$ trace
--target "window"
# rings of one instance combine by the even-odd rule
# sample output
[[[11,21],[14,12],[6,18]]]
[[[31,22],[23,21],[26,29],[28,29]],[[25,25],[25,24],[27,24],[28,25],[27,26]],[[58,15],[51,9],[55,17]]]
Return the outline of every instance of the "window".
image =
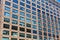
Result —
[[[40,2],[38,0],[37,3],[38,4],[40,5]]]
[[[30,1],[26,0],[26,3],[29,4],[30,4]]]
[[[14,0],[12,1],[18,4],[18,0]]]
[[[5,5],[5,10],[10,11],[10,8],[6,6]]]
[[[24,2],[26,1],[24,0],[20,0]]]
[[[4,12],[4,16],[6,16],[10,17],[10,13],[6,12]]]
[[[35,35],[33,35],[33,39],[37,39],[37,36]]]
[[[25,30],[25,28],[21,28],[21,26],[19,30],[24,32]]]
[[[19,36],[21,37],[25,37],[25,34],[24,33],[20,33]]]
[[[14,8],[18,8],[18,5],[14,4],[13,5]]]
[[[11,3],[7,1],[5,1],[5,4],[9,6],[11,5]]]
[[[3,30],[3,35],[9,35],[9,31],[5,30]]]
[[[31,8],[30,5],[26,5],[27,8]]]
[[[36,24],[36,21],[34,20],[32,20],[32,24]]]
[[[9,38],[7,37],[3,37],[2,40],[9,40]]]
[[[37,29],[37,26],[36,25],[32,25],[32,28]]]
[[[12,30],[18,30],[18,27],[16,26],[12,26]]]
[[[25,16],[25,13],[24,12],[20,12],[20,15]]]
[[[24,22],[20,22],[19,26],[20,25],[21,26],[25,26],[25,23]]]
[[[9,29],[10,25],[8,24],[3,24],[3,28],[5,28]]]
[[[25,6],[25,3],[21,2],[20,3],[21,6]]]
[[[24,17],[20,16],[20,20],[24,21],[26,19]]]
[[[30,18],[31,18],[31,15],[30,14],[26,14],[27,17]]]
[[[31,5],[36,7],[36,4],[35,3],[31,3],[33,4]]]
[[[24,7],[20,6],[20,10],[24,11],[26,9]]]
[[[32,27],[30,26],[32,25],[27,23],[26,26],[28,27]]]
[[[32,16],[33,19],[36,19],[36,16]]]
[[[31,29],[27,29],[27,32],[30,33],[31,33]]]
[[[9,24],[10,20],[9,18],[8,18],[4,18],[4,22],[8,22]]]
[[[36,11],[36,8],[32,7],[32,10]]]
[[[37,8],[40,8],[39,4],[38,6],[37,4]]]
[[[36,15],[36,12],[34,11],[31,12],[33,13],[31,14]]]
[[[16,20],[12,20],[12,24],[18,24],[18,21]]]
[[[11,40],[17,40],[17,38],[11,38]]]
[[[39,31],[39,35],[42,35],[42,33],[43,32]]]
[[[12,18],[18,19],[18,16],[14,14],[12,14]]]
[[[31,10],[27,9],[26,8],[26,12],[31,13]]]
[[[24,39],[18,39],[21,40],[26,40]]]
[[[35,2],[37,0],[32,0],[32,2]]]
[[[14,14],[18,14],[18,10],[14,9],[12,9],[12,13]]]
[[[11,35],[14,36],[18,36],[18,33],[16,32],[11,32]]]
[[[27,39],[28,38],[31,38],[31,34],[26,34]]]
[[[26,18],[26,22],[29,22],[27,23],[31,22],[31,19]]]
[[[32,33],[37,34],[37,31],[35,30],[32,31],[34,32]]]

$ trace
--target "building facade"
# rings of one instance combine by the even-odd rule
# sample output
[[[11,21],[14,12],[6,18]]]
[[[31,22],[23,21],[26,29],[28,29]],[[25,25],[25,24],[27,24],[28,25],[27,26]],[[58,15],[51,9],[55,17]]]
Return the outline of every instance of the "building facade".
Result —
[[[54,0],[0,0],[0,40],[60,40],[60,3],[59,3]]]

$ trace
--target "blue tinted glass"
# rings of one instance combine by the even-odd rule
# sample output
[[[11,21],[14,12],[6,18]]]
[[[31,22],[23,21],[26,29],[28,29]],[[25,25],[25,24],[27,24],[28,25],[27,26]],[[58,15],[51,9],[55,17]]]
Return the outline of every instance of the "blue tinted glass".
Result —
[[[14,0],[12,1],[18,4],[18,0]]]
[[[37,31],[35,30],[32,31],[34,32],[32,33],[37,34]]]
[[[31,18],[31,15],[30,14],[26,14],[27,17]]]
[[[35,2],[37,0],[32,0],[32,2]]]
[[[34,3],[32,3],[32,6],[36,6],[36,4]]]
[[[32,11],[32,14],[36,15],[36,12],[34,11]]]
[[[18,8],[18,5],[14,4],[13,5],[14,8]]]
[[[28,8],[30,8],[30,6],[28,5],[25,6]]]
[[[5,4],[9,6],[11,5],[11,3],[7,1],[5,1]]]
[[[9,40],[9,38],[5,37],[3,37],[2,40]]]
[[[20,5],[25,6],[25,3],[21,2],[20,1]]]
[[[10,11],[10,8],[5,6],[5,10]]]
[[[33,19],[36,19],[36,16],[32,16]]]
[[[40,2],[38,0],[37,3],[38,4],[40,5]]]
[[[21,16],[20,16],[20,20],[23,20],[24,22],[25,18]]]
[[[36,11],[36,8],[32,7],[33,8],[31,9]]]
[[[10,14],[11,13],[6,12],[4,12],[4,16],[8,16],[9,18]]]
[[[19,13],[18,12],[18,10],[14,9],[12,9],[12,12],[15,14]]]
[[[34,20],[32,20],[32,24],[36,24],[36,21]]]
[[[37,8],[40,8],[39,4],[38,6],[37,4]]]
[[[24,0],[20,0],[24,2],[26,1]]]
[[[16,20],[12,20],[12,24],[18,24],[18,21]]]
[[[24,11],[25,9],[25,8],[20,6],[20,10]]]
[[[31,19],[26,18],[26,22],[29,22],[27,23],[31,22]]]
[[[31,10],[27,9],[26,8],[26,12],[31,13]]]
[[[20,15],[25,16],[25,13],[24,12],[20,12]]]
[[[13,14],[12,13],[12,18],[18,19],[18,16]]]
[[[29,4],[30,4],[30,1],[26,0],[26,3]]]
[[[37,26],[36,25],[32,25],[32,28],[37,29]]]

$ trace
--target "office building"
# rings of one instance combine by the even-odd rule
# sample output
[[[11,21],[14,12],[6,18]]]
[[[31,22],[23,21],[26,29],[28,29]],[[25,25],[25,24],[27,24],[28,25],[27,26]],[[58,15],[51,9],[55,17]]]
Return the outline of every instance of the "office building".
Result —
[[[0,40],[60,40],[60,3],[54,0],[0,0]]]

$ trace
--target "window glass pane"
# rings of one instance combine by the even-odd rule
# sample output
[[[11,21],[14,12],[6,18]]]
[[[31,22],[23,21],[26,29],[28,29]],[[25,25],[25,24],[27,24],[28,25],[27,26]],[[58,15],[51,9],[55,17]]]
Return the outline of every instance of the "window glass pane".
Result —
[[[25,3],[21,2],[20,3],[21,6],[25,6]]]
[[[32,16],[33,19],[36,19],[36,16]]]
[[[30,26],[32,25],[27,23],[26,26],[28,27],[32,27]]]
[[[35,30],[32,31],[34,32],[32,33],[37,34],[37,31]]]
[[[29,4],[30,4],[30,1],[26,0],[26,3]]]
[[[37,29],[37,26],[36,25],[32,25],[32,28]]]
[[[3,28],[5,28],[9,29],[10,25],[8,24],[3,24]]]
[[[12,20],[12,24],[18,24],[18,21],[16,20]]]
[[[20,29],[19,30],[24,32],[25,30],[25,28],[20,27]]]
[[[9,38],[7,37],[3,37],[2,40],[9,40]]]
[[[10,17],[10,13],[6,12],[4,12],[4,16],[6,16]]]
[[[9,35],[9,31],[5,30],[3,30],[3,35]]]
[[[6,6],[5,5],[5,10],[10,11],[10,8]]]
[[[27,17],[30,18],[31,18],[31,15],[30,14],[26,14]]]
[[[14,36],[18,36],[18,33],[16,32],[11,32],[11,35]]]
[[[17,40],[17,38],[11,38],[11,40]]]
[[[31,22],[31,19],[26,18],[26,22],[29,22],[27,23]]]
[[[33,35],[33,39],[37,39],[37,36],[35,35]]]
[[[14,4],[13,5],[14,8],[18,8],[18,5]]]
[[[25,8],[20,6],[20,10],[24,11],[25,9]]]
[[[28,38],[31,38],[31,34],[26,34],[27,39]]]
[[[20,20],[24,21],[26,19],[24,17],[20,16]]]
[[[26,8],[26,12],[31,13],[31,10],[27,9]]]
[[[30,5],[26,5],[27,8],[31,8]]]
[[[25,16],[25,13],[24,12],[20,12],[20,15]]]
[[[8,18],[4,18],[4,22],[10,22],[10,19]]]
[[[18,4],[18,0],[14,0],[12,1]]]
[[[25,37],[25,34],[24,33],[20,33],[19,36],[21,37]]]
[[[18,10],[14,9],[12,9],[12,13],[14,14],[17,14],[18,12]]]
[[[24,22],[20,22],[19,26],[20,25],[21,26],[25,26],[25,23]]]
[[[36,15],[36,12],[34,11],[32,11],[32,14]]]
[[[16,26],[12,26],[12,30],[18,30],[18,27]]]
[[[33,4],[31,5],[36,7],[36,4],[35,3],[31,3]]]
[[[31,29],[29,29],[25,30],[29,33],[31,33]]]
[[[32,20],[32,24],[36,24],[36,21],[34,20]]]
[[[11,5],[11,3],[7,1],[5,1],[5,4],[9,6]]]
[[[18,19],[18,16],[14,14],[12,14],[12,18]]]

